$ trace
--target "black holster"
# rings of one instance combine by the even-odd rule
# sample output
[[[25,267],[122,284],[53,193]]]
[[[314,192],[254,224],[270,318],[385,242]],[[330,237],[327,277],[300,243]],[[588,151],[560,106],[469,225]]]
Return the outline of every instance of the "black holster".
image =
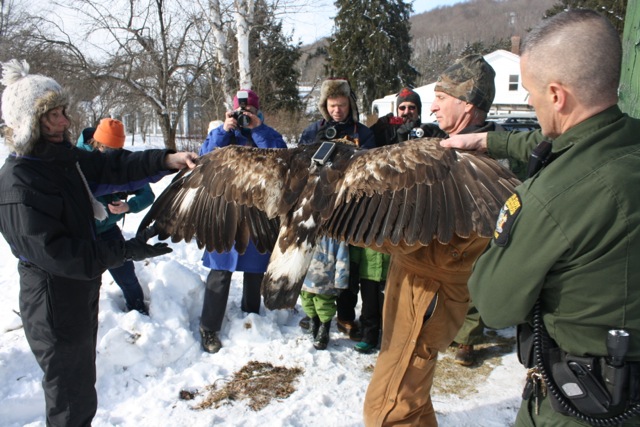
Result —
[[[525,323],[517,325],[517,353],[519,362],[527,369],[533,368],[535,364],[534,355],[534,334],[533,327],[528,323]]]
[[[556,361],[551,364],[551,372],[553,380],[567,399],[581,412],[590,416],[610,416],[622,411],[611,412],[614,408],[611,396],[606,387],[601,372],[601,358],[595,357],[578,357],[563,352],[558,348]],[[557,412],[568,414],[553,395],[550,403]]]

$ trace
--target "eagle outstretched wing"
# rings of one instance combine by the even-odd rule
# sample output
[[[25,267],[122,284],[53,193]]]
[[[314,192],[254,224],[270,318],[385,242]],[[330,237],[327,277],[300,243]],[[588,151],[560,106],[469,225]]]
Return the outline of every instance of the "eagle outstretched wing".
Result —
[[[408,245],[427,245],[435,239],[442,243],[448,243],[455,234],[464,238],[474,233],[484,237],[491,237],[498,212],[519,182],[513,174],[494,160],[483,154],[447,149],[440,146],[439,139],[425,139],[404,142],[374,150],[362,151],[355,154],[346,167],[340,182],[331,183],[328,179],[322,180],[316,193],[329,193],[333,199],[330,207],[321,210],[327,235],[356,245],[381,246],[386,242],[396,245],[402,241]]]
[[[337,143],[330,161],[321,165],[311,159],[320,144],[284,149],[265,149],[231,146],[215,150],[201,157],[196,168],[175,179],[157,199],[141,223],[141,229],[153,223],[160,238],[175,241],[195,239],[199,247],[222,252],[234,246],[242,254],[251,238],[260,251],[271,251],[271,257],[262,287],[265,305],[269,309],[294,307],[318,237],[324,235],[362,246],[380,246],[387,244],[427,245],[435,239],[445,244],[455,235],[467,237],[474,233],[486,237],[491,236],[500,208],[519,182],[511,172],[496,161],[484,155],[441,147],[437,138],[424,138],[369,150],[359,150],[353,145]]]
[[[159,238],[163,240],[170,237],[173,242],[195,240],[199,248],[205,247],[207,251],[227,252],[234,247],[243,254],[251,237],[261,253],[270,252],[275,244],[279,228],[278,204],[283,196],[283,186],[288,170],[288,150],[265,150],[230,145],[224,149],[218,149],[199,158],[197,167],[192,170],[185,170],[174,178],[172,182],[155,201],[141,223],[139,229],[145,228],[153,222]]]

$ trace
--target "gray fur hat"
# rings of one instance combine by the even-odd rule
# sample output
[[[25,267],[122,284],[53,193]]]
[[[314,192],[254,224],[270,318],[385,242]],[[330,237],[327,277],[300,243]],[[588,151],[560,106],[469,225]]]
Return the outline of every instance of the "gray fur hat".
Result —
[[[348,98],[350,103],[350,110],[353,121],[358,122],[358,113],[357,102],[355,94],[352,90],[350,84],[346,79],[336,78],[329,78],[324,81],[321,87],[320,96],[318,104],[318,107],[325,120],[330,121],[332,120],[327,108],[327,102],[328,98],[332,98],[340,96],[344,96]]]
[[[487,63],[481,55],[473,54],[464,57],[458,60],[444,71],[439,77],[434,90],[446,93],[461,100],[469,103],[486,112],[488,112],[493,102],[495,95],[495,72],[491,65]]]
[[[6,142],[18,155],[30,154],[40,137],[40,119],[45,113],[54,108],[68,105],[68,99],[66,93],[56,81],[46,76],[29,74],[29,64],[25,61],[20,61],[13,59],[3,64],[3,70],[1,83],[6,87],[2,95],[2,115],[8,128],[5,137]]]

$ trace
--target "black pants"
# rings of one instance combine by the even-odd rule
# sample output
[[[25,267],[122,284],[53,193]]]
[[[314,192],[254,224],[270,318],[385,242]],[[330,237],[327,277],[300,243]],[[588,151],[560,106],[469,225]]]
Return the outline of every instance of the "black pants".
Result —
[[[360,289],[362,300],[360,322],[362,333],[362,341],[374,346],[378,346],[379,336],[381,331],[382,321],[382,313],[384,301],[384,295],[385,281],[376,281],[365,279],[360,279]]]
[[[109,269],[109,271],[115,282],[121,288],[125,301],[127,310],[131,310],[146,311],[144,300],[144,294],[135,272],[135,267],[133,261],[125,261],[121,266]],[[121,230],[117,225],[115,225],[97,236],[99,239],[104,241],[109,240],[124,240]]]
[[[205,286],[206,286],[202,309],[200,325],[205,330],[217,332],[221,330],[229,294],[232,272],[221,270],[211,270],[207,277]],[[260,287],[264,273],[253,273],[243,272],[243,289],[241,305],[241,310],[248,313],[259,313],[261,301]]]
[[[66,279],[52,276],[32,264],[20,262],[18,269],[20,276],[20,308],[25,334],[30,347],[44,373],[42,384],[45,395],[47,426],[90,426],[97,409],[95,354],[98,325],[98,308],[100,285],[100,279],[83,281]]]
[[[350,266],[349,287],[340,293],[337,299],[337,319],[344,321],[354,321],[356,318],[355,307],[357,306],[359,289],[360,285],[359,268],[357,264],[352,263]]]

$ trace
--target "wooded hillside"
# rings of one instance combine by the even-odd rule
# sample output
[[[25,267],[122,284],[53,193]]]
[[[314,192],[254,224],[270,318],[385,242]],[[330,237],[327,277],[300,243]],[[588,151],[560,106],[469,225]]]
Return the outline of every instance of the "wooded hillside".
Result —
[[[430,83],[450,62],[461,55],[468,46],[482,47],[486,48],[499,47],[510,49],[511,36],[523,36],[526,31],[542,19],[545,11],[555,4],[557,0],[471,0],[448,7],[441,7],[428,12],[412,16],[410,20],[413,52],[412,64],[420,73],[418,85]],[[328,40],[324,39],[302,48],[303,55],[298,63],[302,84],[312,84],[325,78],[326,45]]]

